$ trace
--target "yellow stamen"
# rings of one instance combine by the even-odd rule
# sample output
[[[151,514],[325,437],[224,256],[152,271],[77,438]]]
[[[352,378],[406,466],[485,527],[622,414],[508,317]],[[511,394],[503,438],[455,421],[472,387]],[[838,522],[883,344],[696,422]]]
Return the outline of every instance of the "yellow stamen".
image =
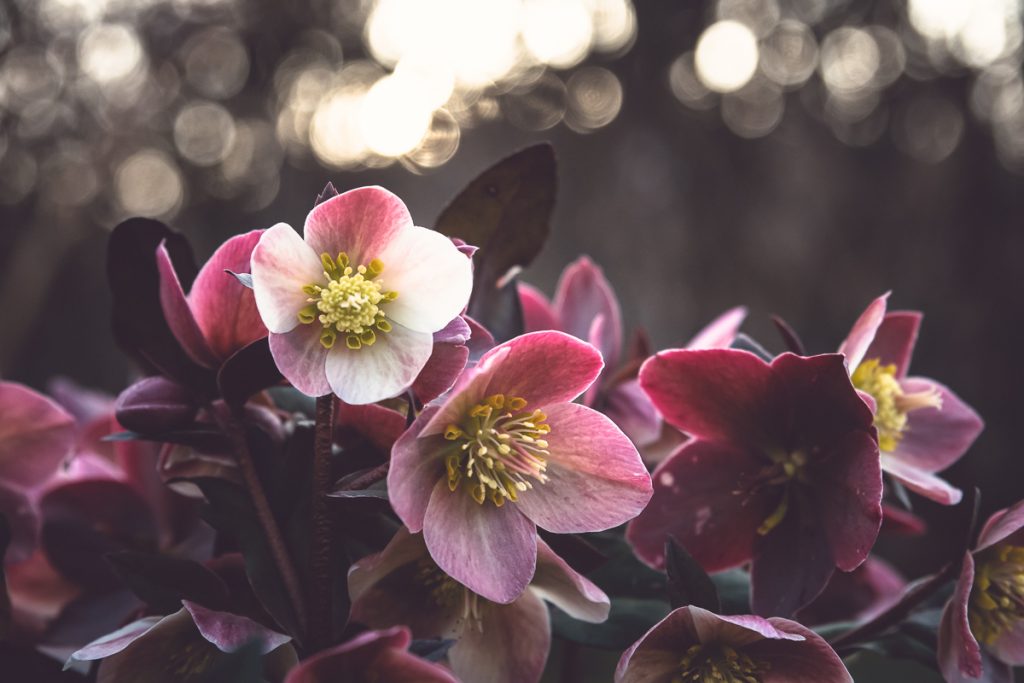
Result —
[[[968,615],[971,631],[977,640],[986,645],[991,645],[1005,632],[1019,628],[1024,620],[1024,548],[1004,542],[982,551],[976,559],[975,577],[969,602]]]
[[[908,413],[924,408],[942,408],[941,395],[934,389],[906,394],[896,376],[897,368],[894,364],[882,365],[878,358],[863,360],[855,370],[852,376],[854,386],[872,397],[876,404],[874,423],[878,433],[879,446],[882,451],[890,452],[895,450],[908,427]]]
[[[769,662],[757,661],[728,644],[697,644],[688,648],[679,663],[679,674],[672,679],[672,683],[761,683],[763,674],[770,668]]]
[[[358,265],[353,268],[346,253],[342,252],[335,259],[325,253],[320,255],[326,285],[314,284],[306,285],[301,289],[308,297],[309,304],[299,311],[298,317],[301,324],[320,323],[325,330],[320,339],[325,348],[333,348],[336,335],[344,335],[347,349],[358,350],[365,346],[372,346],[377,340],[377,333],[388,333],[393,329],[380,305],[396,298],[397,292],[385,290],[382,281],[377,278],[384,271],[384,264],[378,259],[372,259],[368,265]]]

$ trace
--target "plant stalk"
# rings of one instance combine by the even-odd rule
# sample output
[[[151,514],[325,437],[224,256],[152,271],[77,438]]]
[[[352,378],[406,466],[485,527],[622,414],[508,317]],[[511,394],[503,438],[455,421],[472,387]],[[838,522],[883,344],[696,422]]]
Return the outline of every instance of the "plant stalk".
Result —
[[[333,589],[334,585],[332,569],[332,522],[327,495],[332,484],[332,449],[336,400],[332,394],[317,398],[313,465],[312,470],[310,577],[308,600],[309,607],[307,631],[310,649],[314,652],[324,649],[333,643]]]

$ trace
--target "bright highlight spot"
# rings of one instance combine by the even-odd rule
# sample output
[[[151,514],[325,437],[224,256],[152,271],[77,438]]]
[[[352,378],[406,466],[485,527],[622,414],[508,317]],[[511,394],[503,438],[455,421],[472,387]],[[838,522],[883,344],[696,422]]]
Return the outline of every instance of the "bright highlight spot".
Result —
[[[732,92],[740,89],[750,81],[756,71],[759,54],[756,37],[750,29],[737,21],[727,20],[718,22],[708,27],[701,36],[697,44],[695,58],[696,72],[702,83],[711,90],[722,93]]]

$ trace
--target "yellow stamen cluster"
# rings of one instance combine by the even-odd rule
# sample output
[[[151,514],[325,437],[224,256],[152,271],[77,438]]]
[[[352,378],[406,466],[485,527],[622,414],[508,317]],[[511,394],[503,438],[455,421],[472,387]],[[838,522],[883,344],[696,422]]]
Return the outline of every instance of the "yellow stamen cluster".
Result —
[[[971,631],[980,643],[992,645],[1000,635],[1018,625],[1024,618],[1024,547],[1001,543],[986,550],[979,556],[976,566],[975,579],[970,599],[968,612]]]
[[[802,480],[804,476],[804,467],[808,461],[805,452],[799,450],[791,452],[780,451],[769,454],[775,464],[766,471],[766,479],[763,483],[769,485],[786,485],[781,499],[774,510],[762,523],[756,531],[761,535],[766,535],[783,521],[788,511],[790,494],[788,483],[794,479]]]
[[[429,590],[431,598],[437,606],[448,609],[461,607],[461,619],[471,628],[482,632],[482,610],[487,601],[440,570],[433,561],[425,557],[418,562],[415,577],[415,581]]]
[[[905,393],[896,377],[897,368],[894,364],[882,365],[878,358],[862,360],[852,375],[852,380],[855,387],[872,396],[876,403],[874,423],[878,432],[879,446],[882,451],[890,452],[895,450],[908,425],[908,414],[914,410],[929,407],[942,408],[941,395],[934,389],[912,393]]]
[[[728,645],[720,644],[707,645],[697,644],[688,649],[679,664],[679,674],[672,679],[672,683],[761,683],[763,673],[770,667],[766,662],[756,662],[748,656]]]
[[[342,252],[335,258],[325,253],[320,256],[327,285],[309,284],[302,291],[307,294],[309,304],[298,312],[299,321],[303,324],[318,322],[324,327],[319,340],[323,346],[329,349],[333,347],[339,335],[344,337],[347,348],[354,350],[375,344],[377,332],[386,333],[393,329],[380,305],[397,297],[397,292],[384,290],[383,284],[378,278],[385,265],[376,257],[365,265],[351,266],[348,255]]]
[[[470,409],[461,421],[446,428],[445,438],[454,443],[445,457],[449,489],[453,492],[464,487],[477,503],[482,504],[489,498],[498,508],[508,500],[516,503],[519,494],[532,488],[531,479],[544,483],[548,480],[545,472],[549,455],[547,442],[544,437],[550,432],[550,426],[545,423],[546,415],[540,410],[526,410],[527,402],[522,398],[496,394]]]

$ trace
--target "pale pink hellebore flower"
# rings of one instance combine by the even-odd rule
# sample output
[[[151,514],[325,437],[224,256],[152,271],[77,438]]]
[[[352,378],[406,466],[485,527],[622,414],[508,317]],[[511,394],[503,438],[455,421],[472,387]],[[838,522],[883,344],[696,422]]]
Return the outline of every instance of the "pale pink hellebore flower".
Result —
[[[257,309],[270,332],[270,350],[284,377],[302,393],[318,397],[332,392],[349,404],[365,404],[396,396],[413,382],[433,352],[433,333],[445,328],[467,305],[472,285],[471,261],[447,237],[435,231],[415,226],[403,201],[381,187],[364,187],[340,194],[316,206],[306,218],[303,239],[286,224],[276,224],[263,234],[252,255],[252,276]]]

